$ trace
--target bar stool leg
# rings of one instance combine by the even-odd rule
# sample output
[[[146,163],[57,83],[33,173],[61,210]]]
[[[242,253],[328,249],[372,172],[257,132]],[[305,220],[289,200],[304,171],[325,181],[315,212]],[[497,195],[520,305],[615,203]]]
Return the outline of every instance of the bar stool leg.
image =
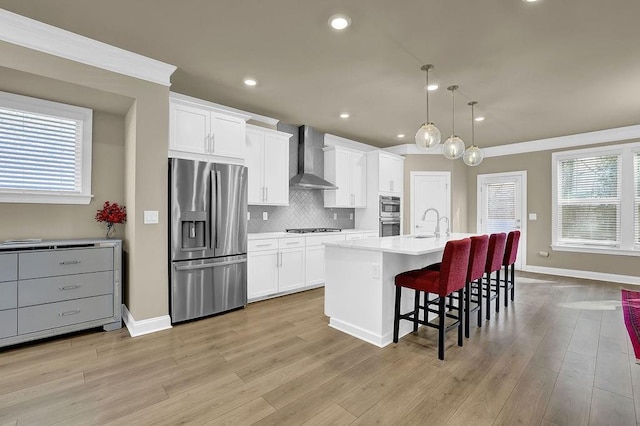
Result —
[[[414,306],[414,323],[413,332],[417,332],[419,324],[418,322],[419,320],[419,307],[420,295],[420,291],[416,290],[415,289]]]
[[[394,328],[393,342],[398,344],[399,326],[400,309],[401,293],[402,289],[400,286],[396,286],[395,305]]]
[[[504,290],[504,304],[505,308],[508,307],[509,291],[509,287],[511,283],[509,281],[509,275],[508,273],[509,269],[509,265],[505,265],[504,270],[504,281],[505,285]]]
[[[458,305],[458,328],[457,332],[458,336],[458,346],[463,346],[463,322],[469,315],[465,315],[463,305],[463,299],[464,289],[459,289],[458,292],[458,298],[459,302]],[[466,325],[468,326],[468,322]]]
[[[482,326],[482,291],[483,281],[482,277],[477,280],[478,298],[478,309],[477,322],[477,326],[480,327]]]
[[[446,296],[439,296],[439,337],[438,342],[439,340],[438,351],[438,357],[440,360],[444,360],[445,344],[445,317],[446,313],[445,308],[446,301]]]
[[[469,338],[470,332],[469,318],[470,314],[470,310],[471,288],[471,283],[466,281],[465,288],[465,307],[464,325],[465,329],[464,332],[466,338]]]
[[[486,282],[485,286],[486,290],[486,313],[485,311],[486,320],[489,321],[490,319],[490,313],[491,291],[491,274],[487,272],[486,277]]]
[[[498,313],[500,309],[500,285],[501,273],[501,269],[496,270],[496,300],[495,309],[496,313]]]
[[[513,265],[510,265],[511,285],[511,301],[514,301],[515,293],[515,264],[511,264]]]

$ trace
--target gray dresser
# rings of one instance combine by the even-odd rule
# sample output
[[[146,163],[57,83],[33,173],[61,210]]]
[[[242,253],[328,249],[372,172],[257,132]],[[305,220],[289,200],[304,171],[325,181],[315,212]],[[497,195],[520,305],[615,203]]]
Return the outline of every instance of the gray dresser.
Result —
[[[121,328],[122,281],[122,240],[91,240],[44,241],[35,243],[0,244],[0,347],[84,329],[102,326],[106,332]]]

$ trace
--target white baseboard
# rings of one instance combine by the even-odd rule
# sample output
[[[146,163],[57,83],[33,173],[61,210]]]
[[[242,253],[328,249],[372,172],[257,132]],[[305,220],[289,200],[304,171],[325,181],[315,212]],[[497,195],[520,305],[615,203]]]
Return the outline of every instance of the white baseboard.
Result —
[[[172,328],[170,316],[168,315],[138,321],[134,319],[131,313],[129,312],[127,307],[123,303],[122,308],[122,317],[131,337],[137,337],[143,335],[152,333],[163,330]]]
[[[560,268],[555,268],[535,266],[528,265],[522,270],[529,272],[551,275],[595,280],[620,283],[625,284],[640,285],[640,277],[636,276],[621,275],[588,271],[564,269]]]

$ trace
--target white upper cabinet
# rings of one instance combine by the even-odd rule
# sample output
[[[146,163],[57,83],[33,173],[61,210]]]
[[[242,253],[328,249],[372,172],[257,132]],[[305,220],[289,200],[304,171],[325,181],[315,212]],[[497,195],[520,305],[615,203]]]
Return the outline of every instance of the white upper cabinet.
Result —
[[[170,156],[206,160],[216,160],[216,157],[222,157],[223,161],[230,159],[242,160],[245,154],[246,122],[249,116],[208,106],[206,102],[180,95],[171,94],[170,103],[170,137],[169,146]],[[181,155],[185,153],[189,155]]]
[[[402,193],[403,169],[403,158],[394,154],[382,152],[378,152],[379,160],[378,165],[379,169],[378,190],[385,193],[392,194],[400,196]]]
[[[246,147],[245,164],[248,168],[248,205],[289,205],[289,140],[292,135],[286,133],[247,124],[246,137]]]
[[[325,148],[324,157],[324,175],[325,179],[335,184],[338,188],[337,190],[324,190],[324,207],[348,207],[361,208],[366,207],[366,174],[367,162],[365,153],[360,151],[350,149],[337,146],[333,146]]]

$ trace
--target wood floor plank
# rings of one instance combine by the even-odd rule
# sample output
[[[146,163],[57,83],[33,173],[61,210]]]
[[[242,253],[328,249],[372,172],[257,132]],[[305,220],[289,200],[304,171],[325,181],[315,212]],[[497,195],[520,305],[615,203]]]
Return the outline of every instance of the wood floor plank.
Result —
[[[303,423],[304,426],[318,426],[333,425],[337,426],[344,425],[349,425],[353,423],[356,417],[340,406],[334,403],[310,419]]]
[[[507,426],[516,424],[529,425],[539,425],[543,419],[545,410],[554,387],[558,372],[553,371],[529,364],[520,379],[518,384],[509,397],[494,424]]]
[[[206,423],[207,426],[231,426],[236,425],[240,426],[252,424],[276,411],[270,404],[260,397],[248,402],[248,403],[236,408],[217,418]]]
[[[600,325],[600,320],[587,317],[579,318],[567,351],[593,356],[596,356],[598,348],[599,335]]]
[[[634,404],[633,400],[619,395],[595,388],[593,392],[589,425],[633,425],[636,421]]]
[[[606,391],[614,393],[627,398],[633,398],[633,392],[631,380],[629,360],[628,354],[604,351],[600,351],[597,356],[595,374],[594,387]]]

